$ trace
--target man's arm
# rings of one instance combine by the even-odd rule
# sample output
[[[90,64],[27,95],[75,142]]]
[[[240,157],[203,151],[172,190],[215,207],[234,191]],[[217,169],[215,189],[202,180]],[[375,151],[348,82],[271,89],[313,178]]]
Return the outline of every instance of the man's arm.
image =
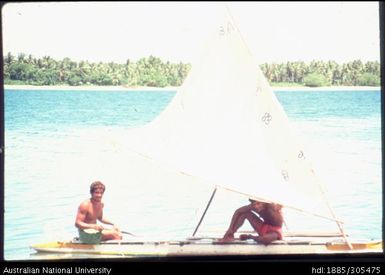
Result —
[[[114,223],[102,216],[99,220],[101,222],[105,224],[108,224],[113,226],[114,224]]]
[[[85,219],[88,211],[88,207],[86,203],[83,203],[79,206],[78,211],[76,217],[75,226],[80,229],[94,229],[100,231],[104,230],[103,226],[96,224],[91,224],[84,222]]]
[[[106,218],[104,217],[103,212],[104,211],[102,211],[100,216],[98,220],[103,223],[106,224],[112,225],[116,230],[119,230],[117,226],[115,225],[117,224],[115,224]]]

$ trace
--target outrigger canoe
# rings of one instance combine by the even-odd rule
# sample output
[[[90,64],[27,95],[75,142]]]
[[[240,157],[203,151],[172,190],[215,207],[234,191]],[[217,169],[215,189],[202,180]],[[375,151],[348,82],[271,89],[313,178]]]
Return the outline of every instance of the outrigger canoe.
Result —
[[[285,238],[285,240],[275,241],[268,245],[259,244],[249,240],[245,241],[237,240],[230,242],[220,242],[215,238],[190,238],[180,241],[109,241],[98,244],[83,244],[75,241],[61,242],[60,241],[34,245],[30,246],[39,253],[43,253],[66,254],[76,258],[76,256],[81,254],[92,255],[124,257],[148,257],[207,256],[252,255],[263,255],[318,254],[353,253],[379,253],[383,252],[383,245],[381,240],[375,241],[351,241],[353,249],[350,248],[343,239],[323,238],[312,237],[304,238],[295,238]]]
[[[215,184],[215,188],[204,212],[193,234],[194,237],[218,187],[257,200],[276,203],[290,209],[306,213],[335,222],[342,236],[285,236],[283,240],[273,242],[267,246],[250,241],[219,242],[217,238],[190,238],[179,241],[158,241],[128,240],[90,244],[68,241],[37,244],[31,247],[39,253],[65,254],[69,257],[78,257],[82,254],[99,257],[139,257],[251,255],[329,254],[346,253],[383,253],[382,241],[363,241],[347,240],[343,227],[343,222],[337,219],[326,197],[319,179],[315,173],[307,151],[298,141],[287,116],[245,42],[231,15],[227,12],[223,19],[213,29],[213,35],[197,63],[193,64],[188,76],[166,109],[155,119],[145,126],[130,130],[119,143],[129,159],[135,156],[132,160],[139,169],[122,169],[125,181],[166,183],[173,182],[178,185],[180,181]],[[298,223],[294,218],[290,224]]]

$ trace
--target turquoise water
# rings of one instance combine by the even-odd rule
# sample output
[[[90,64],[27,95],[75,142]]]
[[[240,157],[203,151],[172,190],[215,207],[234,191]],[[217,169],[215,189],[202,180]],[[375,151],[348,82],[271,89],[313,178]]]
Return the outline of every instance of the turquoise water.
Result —
[[[73,225],[77,208],[80,202],[89,196],[88,186],[106,165],[101,160],[114,157],[114,137],[129,127],[140,126],[154,119],[167,105],[175,94],[174,91],[155,92],[89,91],[45,91],[5,90],[5,209],[4,252],[6,259],[28,259],[33,251],[29,248],[31,244],[61,239],[70,239],[77,234]],[[323,178],[330,202],[336,212],[345,222],[345,229],[351,237],[377,239],[382,238],[381,225],[382,212],[381,165],[381,126],[380,91],[325,91],[315,92],[293,91],[280,91],[276,94],[302,140],[316,157],[314,162]],[[141,182],[126,182],[122,185],[108,182],[105,196],[106,213],[124,229],[146,237],[174,239],[191,235],[212,192],[212,186],[173,185],[166,183],[154,183],[146,186]],[[245,203],[245,198],[219,191],[201,229],[226,228],[234,208]]]

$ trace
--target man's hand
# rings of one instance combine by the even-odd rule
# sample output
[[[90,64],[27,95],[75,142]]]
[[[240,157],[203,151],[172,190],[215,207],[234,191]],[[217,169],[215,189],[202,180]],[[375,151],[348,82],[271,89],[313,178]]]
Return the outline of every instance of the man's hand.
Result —
[[[95,224],[93,227],[93,229],[94,229],[98,231],[103,231],[104,229],[104,227],[103,226],[99,224]]]

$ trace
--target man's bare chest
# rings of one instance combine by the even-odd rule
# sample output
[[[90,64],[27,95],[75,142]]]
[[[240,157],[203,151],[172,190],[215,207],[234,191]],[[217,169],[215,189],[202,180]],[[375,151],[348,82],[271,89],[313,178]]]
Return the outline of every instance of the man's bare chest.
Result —
[[[102,209],[103,209],[102,205],[94,205],[90,204],[88,208],[88,209],[86,217],[87,220],[95,220],[101,218],[102,214]]]

